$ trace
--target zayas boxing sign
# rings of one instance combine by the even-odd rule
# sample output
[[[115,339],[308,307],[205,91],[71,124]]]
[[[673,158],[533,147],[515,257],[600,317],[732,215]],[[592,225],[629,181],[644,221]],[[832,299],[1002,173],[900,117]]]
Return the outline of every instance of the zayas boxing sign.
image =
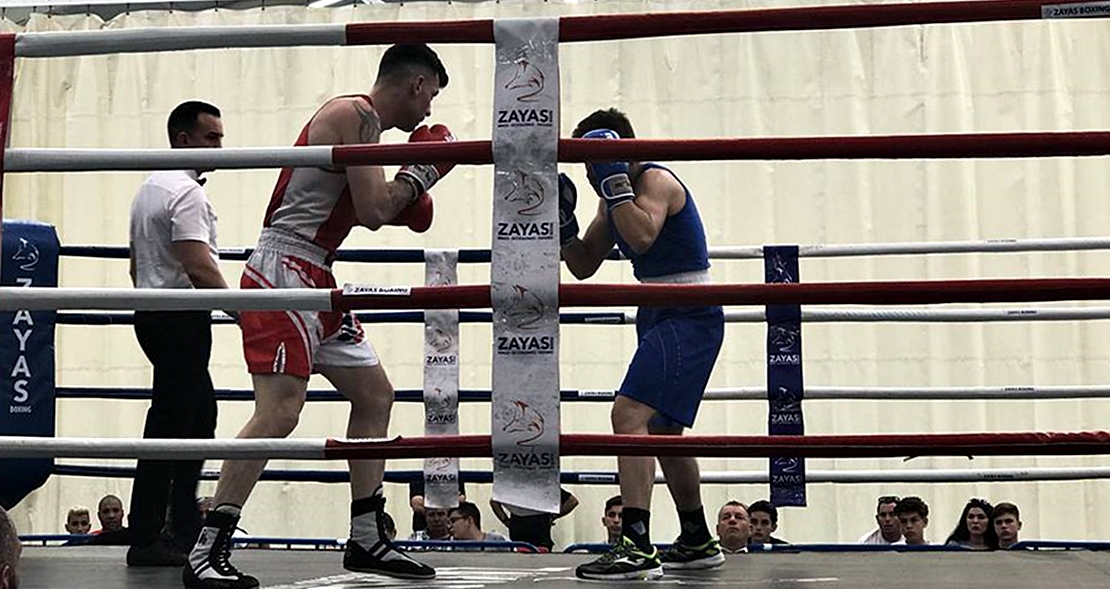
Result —
[[[492,433],[494,460],[493,498],[503,503],[531,510],[555,513],[559,511],[559,324],[558,291],[559,275],[557,149],[559,128],[558,41],[558,19],[508,19],[495,21],[496,61],[493,138],[495,173],[491,273],[493,316]]]

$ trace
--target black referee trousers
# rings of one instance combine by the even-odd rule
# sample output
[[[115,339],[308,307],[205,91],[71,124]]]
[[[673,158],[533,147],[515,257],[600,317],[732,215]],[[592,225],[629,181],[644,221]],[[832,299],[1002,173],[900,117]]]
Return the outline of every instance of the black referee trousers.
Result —
[[[153,366],[152,402],[146,417],[143,438],[171,438],[208,439],[214,437],[217,411],[213,385],[208,369],[212,344],[211,313],[207,311],[136,311],[134,327],[139,344]],[[133,487],[129,520],[132,546],[144,546],[157,541],[166,525],[167,505],[170,509],[172,525],[167,531],[179,547],[191,547],[199,532],[202,522],[196,503],[196,492],[203,461],[139,460]]]

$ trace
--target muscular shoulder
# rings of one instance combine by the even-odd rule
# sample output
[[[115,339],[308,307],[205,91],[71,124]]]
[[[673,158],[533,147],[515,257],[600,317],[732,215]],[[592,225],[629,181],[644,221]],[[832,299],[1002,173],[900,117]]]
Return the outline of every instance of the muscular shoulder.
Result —
[[[381,126],[377,111],[361,96],[340,96],[332,99],[323,106],[313,119],[309,133],[309,143],[314,144],[330,145],[343,144],[376,143],[380,140]]]
[[[636,187],[637,199],[645,197],[657,202],[666,202],[669,215],[677,214],[685,204],[685,198],[686,192],[683,186],[671,172],[658,168],[649,168],[642,171],[638,178]]]

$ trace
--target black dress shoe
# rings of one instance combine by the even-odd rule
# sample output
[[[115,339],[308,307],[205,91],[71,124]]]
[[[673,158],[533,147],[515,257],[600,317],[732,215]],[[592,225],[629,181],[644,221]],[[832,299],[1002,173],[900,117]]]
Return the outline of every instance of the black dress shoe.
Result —
[[[153,543],[142,546],[132,546],[128,549],[126,560],[128,566],[139,567],[183,567],[187,561],[187,555],[183,552],[174,549],[169,543],[159,539]]]

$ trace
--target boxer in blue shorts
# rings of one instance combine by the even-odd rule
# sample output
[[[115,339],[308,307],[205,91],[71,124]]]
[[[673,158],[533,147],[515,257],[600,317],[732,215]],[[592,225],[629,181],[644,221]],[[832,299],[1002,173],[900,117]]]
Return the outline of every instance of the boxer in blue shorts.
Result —
[[[581,239],[575,214],[576,190],[568,176],[560,174],[560,234],[562,259],[578,279],[592,277],[615,243],[632,262],[636,278],[644,283],[708,283],[708,253],[704,229],[692,194],[671,170],[656,164],[640,162],[587,162],[587,176],[599,198],[597,211]],[[691,427],[722,343],[724,328],[723,310],[719,307],[641,307],[637,313],[638,346],[610,414],[615,434],[681,435],[684,428]],[[701,501],[698,463],[693,457],[657,457],[680,517],[681,535],[672,548],[660,553],[650,543],[650,507],[656,459],[649,457],[617,457],[623,503],[622,536],[609,553],[576,569],[576,576],[587,579],[643,579],[659,577],[665,569],[704,569],[722,565],[725,557],[708,529]],[[597,111],[580,122],[572,134],[577,138],[615,139],[636,137],[625,113],[611,109]]]

